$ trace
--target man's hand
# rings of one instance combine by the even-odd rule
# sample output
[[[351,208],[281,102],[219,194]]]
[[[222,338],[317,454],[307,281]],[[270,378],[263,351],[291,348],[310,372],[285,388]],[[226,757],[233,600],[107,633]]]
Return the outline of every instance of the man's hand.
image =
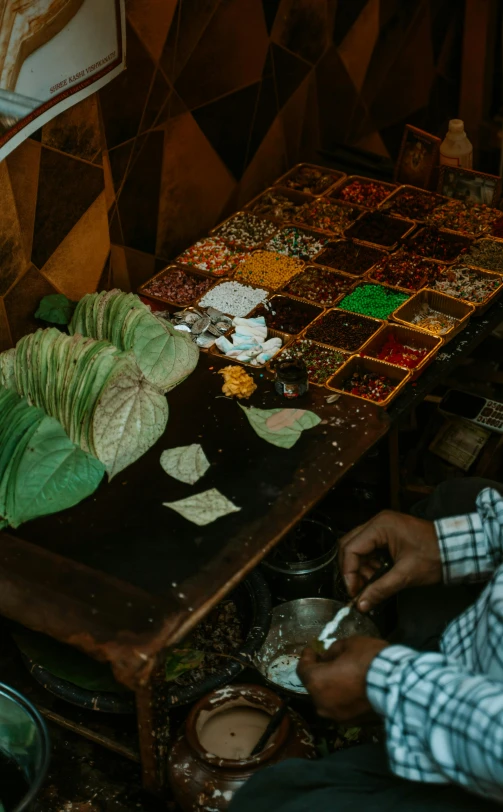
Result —
[[[341,723],[365,721],[370,720],[374,713],[367,696],[366,683],[367,672],[373,659],[389,644],[378,639],[363,637],[353,637],[334,642],[327,652],[318,656],[312,648],[306,648],[301,656],[297,670],[299,677],[309,692],[320,716],[329,718]]]
[[[364,591],[358,603],[358,609],[363,612],[367,612],[385,599],[407,587],[436,584],[442,580],[442,569],[439,548],[434,523],[391,511],[383,511],[367,523],[356,528],[341,539],[339,543],[339,565],[350,596],[356,595],[379,567],[380,563],[376,556],[380,550],[387,549],[394,562],[393,567]]]

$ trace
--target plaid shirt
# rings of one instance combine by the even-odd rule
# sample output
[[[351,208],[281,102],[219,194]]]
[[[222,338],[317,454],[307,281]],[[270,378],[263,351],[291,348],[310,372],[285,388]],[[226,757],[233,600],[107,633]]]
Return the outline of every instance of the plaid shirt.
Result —
[[[367,679],[368,697],[374,709],[385,717],[388,755],[393,773],[412,781],[458,784],[475,793],[503,801],[503,499],[495,490],[487,488],[478,495],[476,513],[435,522],[441,554],[445,584],[466,581],[490,581],[476,603],[451,623],[442,636],[439,653],[419,653],[404,646],[395,645],[384,649],[372,662]]]

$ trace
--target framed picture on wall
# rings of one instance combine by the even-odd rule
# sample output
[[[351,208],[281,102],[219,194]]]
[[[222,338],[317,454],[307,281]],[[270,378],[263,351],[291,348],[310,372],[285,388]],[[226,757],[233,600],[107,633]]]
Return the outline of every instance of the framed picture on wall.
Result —
[[[497,206],[501,193],[501,177],[487,174],[469,169],[458,167],[442,166],[439,177],[438,192],[443,195],[458,200],[474,202],[491,206]]]
[[[439,151],[441,139],[411,125],[406,125],[403,137],[398,160],[396,165],[394,178],[397,183],[408,184],[423,188],[429,188],[433,172],[438,163]]]

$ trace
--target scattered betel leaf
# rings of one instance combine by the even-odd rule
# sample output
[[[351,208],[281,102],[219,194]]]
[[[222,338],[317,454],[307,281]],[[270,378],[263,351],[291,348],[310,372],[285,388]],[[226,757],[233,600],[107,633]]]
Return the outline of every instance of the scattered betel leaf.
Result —
[[[172,509],[186,519],[199,526],[204,526],[211,523],[217,519],[232,513],[242,510],[216,489],[210,489],[201,493],[173,502],[165,502],[163,505]]]
[[[148,381],[164,392],[169,391],[188,377],[197,366],[200,350],[186,333],[176,330],[171,323],[155,315],[141,300],[137,295],[115,289],[86,295],[78,303],[69,326],[70,335],[78,334],[100,340],[107,340],[121,350],[132,352],[140,369]]]
[[[71,321],[73,313],[76,307],[77,303],[70,300],[63,294],[52,294],[47,296],[43,297],[35,314],[35,317],[47,322],[62,325],[67,325]]]
[[[192,445],[170,449],[163,452],[160,458],[160,463],[162,467],[167,474],[180,481],[191,485],[195,484],[206,472],[210,466],[205,454],[200,444],[192,444]]]
[[[311,429],[319,424],[322,420],[316,414],[310,411],[299,409],[278,408],[269,410],[261,409],[254,407],[246,407],[238,404],[245,413],[253,429],[261,438],[274,445],[284,448],[291,448],[297,442],[303,430]]]
[[[110,664],[99,662],[73,647],[59,642],[48,636],[28,629],[16,624],[11,633],[16,645],[26,657],[58,678],[63,679],[81,688],[92,691],[119,693],[124,693],[128,690],[115,680]]]
[[[160,390],[148,382],[140,370],[132,353],[122,352],[106,340],[98,341],[78,335],[69,336],[54,328],[48,328],[25,336],[17,343],[16,348],[0,354],[0,385],[13,389],[60,422],[71,440],[98,459],[104,465],[110,479],[144,454],[164,432],[168,417],[168,407],[166,399]]]
[[[0,387],[0,527],[10,526],[15,528],[24,522],[74,506],[94,492],[104,476],[105,468],[97,459],[82,450],[69,439],[60,423],[55,419],[46,415],[42,409],[34,407],[13,391]]]
[[[199,667],[204,660],[205,652],[190,648],[190,644],[185,645],[181,644],[179,646],[168,651],[165,662],[165,680],[168,682],[176,680],[181,674]]]

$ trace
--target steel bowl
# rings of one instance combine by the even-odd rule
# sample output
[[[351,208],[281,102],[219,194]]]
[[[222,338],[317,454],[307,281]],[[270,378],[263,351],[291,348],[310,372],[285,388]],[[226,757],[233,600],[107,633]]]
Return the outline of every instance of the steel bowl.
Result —
[[[286,670],[289,663],[298,658],[305,647],[317,639],[325,626],[344,605],[338,601],[322,598],[305,598],[283,603],[273,609],[270,628],[264,643],[255,658],[256,665],[268,683],[277,690],[296,696],[309,693],[302,685],[293,686],[289,677],[279,680],[275,677],[281,670],[283,664]],[[379,631],[371,619],[356,610],[351,610],[350,614],[341,622],[336,639],[341,639],[357,635],[380,637]],[[274,666],[272,674],[270,666]]]

